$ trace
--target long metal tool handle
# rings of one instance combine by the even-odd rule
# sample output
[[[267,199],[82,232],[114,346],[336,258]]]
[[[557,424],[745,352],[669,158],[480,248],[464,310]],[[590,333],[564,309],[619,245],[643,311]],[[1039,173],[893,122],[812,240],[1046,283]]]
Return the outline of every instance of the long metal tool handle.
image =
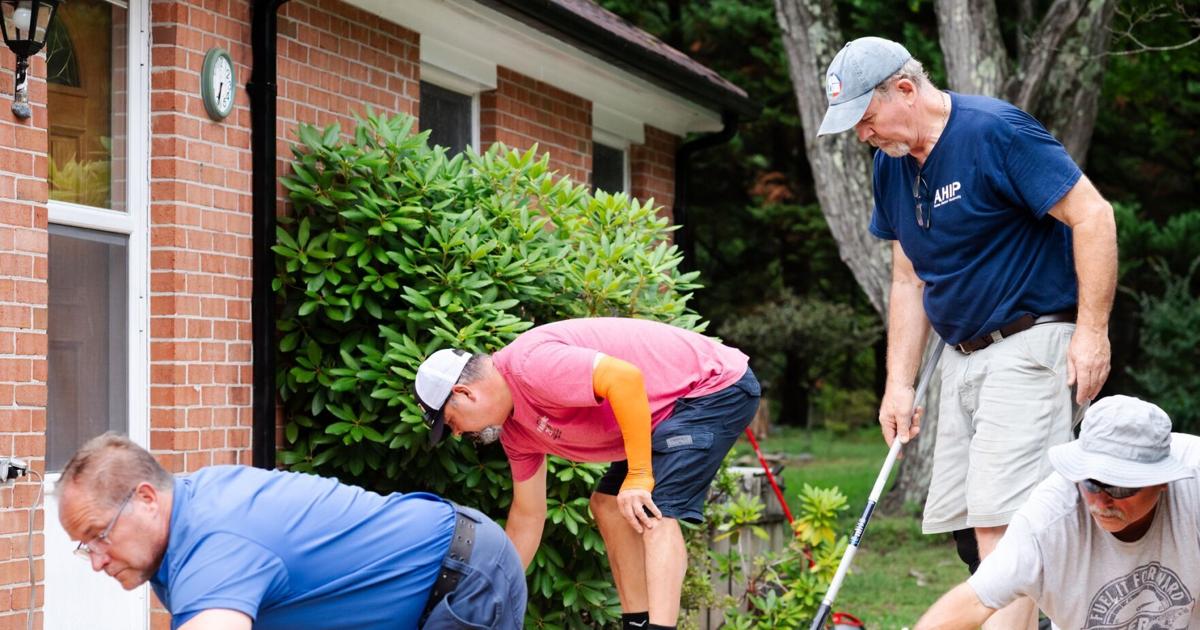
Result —
[[[809,630],[821,630],[824,626],[843,581],[851,565],[865,531],[902,446],[897,436],[893,441],[882,468],[876,480],[863,513],[858,522],[850,541],[827,592],[811,625]],[[933,350],[919,377],[910,415],[914,414],[926,392],[933,372],[939,360],[945,344],[935,336]]]

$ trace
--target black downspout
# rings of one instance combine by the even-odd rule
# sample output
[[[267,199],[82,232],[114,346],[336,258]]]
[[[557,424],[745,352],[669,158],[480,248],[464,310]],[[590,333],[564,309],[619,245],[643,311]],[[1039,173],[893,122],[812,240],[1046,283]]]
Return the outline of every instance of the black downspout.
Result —
[[[277,10],[289,0],[256,0],[252,6],[252,74],[246,87],[249,94],[251,114],[253,259],[252,264],[252,325],[253,417],[251,439],[252,463],[255,467],[273,469],[276,463],[275,424],[276,407],[274,346],[275,330],[274,295],[271,287],[274,274],[274,256],[271,249],[275,241],[276,219],[276,167]]]
[[[673,207],[673,219],[675,224],[681,226],[676,233],[676,242],[679,247],[683,257],[681,268],[686,271],[696,270],[693,225],[687,216],[688,196],[688,185],[691,167],[690,160],[691,155],[702,150],[728,142],[736,134],[739,121],[739,114],[726,110],[722,115],[723,128],[718,132],[698,137],[684,143],[677,148],[675,162],[675,193]]]

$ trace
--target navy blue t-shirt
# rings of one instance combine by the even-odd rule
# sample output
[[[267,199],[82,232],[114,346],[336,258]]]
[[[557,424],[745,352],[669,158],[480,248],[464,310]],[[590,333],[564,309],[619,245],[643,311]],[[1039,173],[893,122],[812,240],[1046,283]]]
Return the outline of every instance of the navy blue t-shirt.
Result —
[[[1070,228],[1047,213],[1076,183],[1083,174],[1059,142],[1034,118],[1012,105],[993,98],[950,93],[953,104],[948,124],[920,171],[927,186],[920,191],[929,209],[929,229],[917,225],[913,189],[919,166],[912,156],[893,158],[877,150],[874,161],[874,211],[869,229],[876,237],[898,241],[924,284],[924,306],[933,327],[947,343],[956,344],[992,331],[1027,314],[1045,314],[1071,309],[1078,301]]]
[[[205,609],[232,609],[252,617],[255,630],[415,628],[450,542],[455,522],[454,506],[435,495],[420,493],[380,495],[318,476],[235,466],[212,466],[175,481],[168,548],[151,585],[172,616],[172,628],[177,628]]]

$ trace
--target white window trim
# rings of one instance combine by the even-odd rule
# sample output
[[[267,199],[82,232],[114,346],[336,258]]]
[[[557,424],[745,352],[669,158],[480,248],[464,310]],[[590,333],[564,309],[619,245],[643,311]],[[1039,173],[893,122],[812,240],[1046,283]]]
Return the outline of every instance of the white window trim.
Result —
[[[149,186],[149,2],[128,3],[120,0],[108,0],[112,4],[127,9],[128,57],[126,96],[126,212],[52,200],[48,201],[48,221],[52,223],[128,235],[128,303],[129,331],[128,429],[130,438],[144,446],[149,445],[149,321],[148,300],[149,278],[148,222]]]

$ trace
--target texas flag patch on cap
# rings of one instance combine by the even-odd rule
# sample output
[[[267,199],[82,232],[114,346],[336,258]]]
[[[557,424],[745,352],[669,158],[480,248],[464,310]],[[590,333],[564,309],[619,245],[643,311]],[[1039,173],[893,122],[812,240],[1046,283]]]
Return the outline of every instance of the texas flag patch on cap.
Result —
[[[830,73],[827,78],[827,94],[829,99],[833,99],[839,96],[842,91],[842,83],[840,79],[836,74]]]

